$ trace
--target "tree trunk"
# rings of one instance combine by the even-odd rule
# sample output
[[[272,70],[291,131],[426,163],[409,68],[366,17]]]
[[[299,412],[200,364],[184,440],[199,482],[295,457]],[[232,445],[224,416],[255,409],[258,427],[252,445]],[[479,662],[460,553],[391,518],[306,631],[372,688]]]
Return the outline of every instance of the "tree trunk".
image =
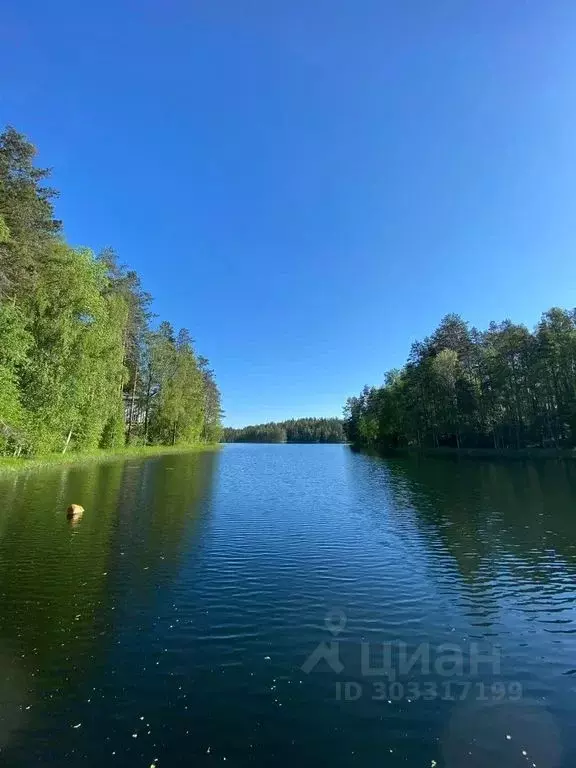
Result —
[[[131,403],[129,414],[129,420],[127,436],[127,440],[128,444],[130,444],[132,432],[133,417],[135,405],[136,388],[137,384],[138,374],[138,370],[139,369],[135,368],[134,377],[134,381],[132,390]]]
[[[71,428],[69,432],[64,446],[63,449],[62,453],[63,455],[65,454],[67,450],[71,439],[72,434],[72,430]]]
[[[145,420],[144,429],[144,440],[145,444],[148,444],[149,417],[150,397],[151,393],[152,375],[152,367],[153,366],[149,365],[148,372],[148,376],[146,398]]]

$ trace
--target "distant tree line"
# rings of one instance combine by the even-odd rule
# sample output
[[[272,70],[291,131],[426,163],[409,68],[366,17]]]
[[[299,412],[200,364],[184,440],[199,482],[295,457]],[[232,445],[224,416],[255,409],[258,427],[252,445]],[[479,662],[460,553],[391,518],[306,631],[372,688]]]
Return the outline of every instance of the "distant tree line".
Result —
[[[553,308],[545,313],[532,333],[526,327],[507,320],[499,324],[492,322],[486,331],[479,331],[454,314],[447,315],[430,337],[413,344],[407,363],[402,369],[387,372],[383,386],[364,388],[359,396],[349,398],[344,409],[346,435],[352,443],[390,448],[409,447],[421,448],[449,446],[473,448],[516,449],[534,447],[570,447],[576,445],[576,311]]]
[[[144,291],[137,273],[122,266],[111,248],[95,256],[89,249],[70,247],[63,238],[61,222],[55,219],[52,202],[57,193],[45,183],[50,171],[34,167],[35,147],[12,127],[0,134],[0,455],[28,455],[152,443],[176,445],[220,440],[220,395],[208,361],[197,354],[188,330],[177,333],[166,320],[156,328],[151,324],[150,295]]]
[[[312,443],[336,443],[345,441],[342,419],[332,418],[303,418],[250,426],[238,429],[232,428],[224,428],[223,437],[224,442],[282,443],[287,442]]]

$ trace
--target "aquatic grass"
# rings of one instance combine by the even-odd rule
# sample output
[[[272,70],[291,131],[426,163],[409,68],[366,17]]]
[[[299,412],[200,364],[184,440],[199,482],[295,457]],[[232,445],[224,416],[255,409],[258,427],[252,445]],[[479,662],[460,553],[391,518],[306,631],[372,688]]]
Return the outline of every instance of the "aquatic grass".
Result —
[[[137,446],[111,450],[100,450],[79,453],[53,454],[45,456],[28,458],[0,458],[0,475],[3,473],[39,470],[56,466],[111,461],[132,458],[143,458],[171,454],[183,454],[219,450],[222,444],[216,443],[212,444],[197,444],[186,446]]]

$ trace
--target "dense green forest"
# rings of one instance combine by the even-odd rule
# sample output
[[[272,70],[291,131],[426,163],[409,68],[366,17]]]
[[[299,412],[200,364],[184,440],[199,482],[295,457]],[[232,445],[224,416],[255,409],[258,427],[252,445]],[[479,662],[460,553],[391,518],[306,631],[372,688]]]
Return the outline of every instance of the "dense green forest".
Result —
[[[122,266],[111,248],[96,255],[87,249],[69,246],[62,235],[62,223],[54,218],[53,201],[57,192],[45,184],[51,172],[35,166],[35,148],[26,138],[10,127],[0,134],[0,455],[41,455],[46,453],[122,447],[126,444],[185,444],[220,440],[221,411],[219,391],[207,360],[196,353],[190,333],[184,329],[177,334],[168,322],[153,324],[150,295],[143,289],[137,273]]]
[[[273,443],[296,442],[326,442],[331,443],[342,442],[346,439],[344,433],[342,420],[335,418],[303,418],[279,422],[272,422],[265,424],[247,426],[241,429],[225,428],[223,434],[223,441],[228,442],[254,442]]]
[[[485,332],[472,328],[457,315],[447,315],[432,335],[424,340],[413,344],[407,363],[402,369],[388,372],[382,387],[365,387],[358,397],[349,398],[345,407],[345,428],[348,439],[353,443],[387,448],[410,447],[418,448],[437,447],[513,449],[536,447],[571,447],[576,445],[576,311],[554,308],[544,313],[533,332],[508,320],[499,324],[491,323]]]

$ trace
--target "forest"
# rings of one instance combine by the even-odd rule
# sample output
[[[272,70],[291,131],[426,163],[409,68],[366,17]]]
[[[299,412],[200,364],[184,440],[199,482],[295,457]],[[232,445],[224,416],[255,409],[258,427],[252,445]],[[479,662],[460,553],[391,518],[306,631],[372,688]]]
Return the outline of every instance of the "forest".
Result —
[[[151,444],[176,445],[219,441],[221,434],[220,394],[208,360],[197,353],[188,330],[175,331],[167,320],[158,323],[151,310],[151,296],[143,288],[138,274],[122,265],[110,247],[97,254],[86,248],[74,248],[64,240],[62,222],[55,218],[53,204],[58,193],[47,184],[51,171],[35,166],[36,147],[10,126],[0,136],[0,455],[27,456]]]
[[[333,418],[302,418],[279,422],[272,422],[265,424],[247,426],[239,429],[227,428],[223,429],[223,442],[283,443],[289,442],[300,443],[336,443],[345,441],[342,419]]]
[[[385,448],[490,448],[498,450],[529,448],[568,448],[576,445],[576,311],[553,308],[543,314],[540,321],[532,332],[524,325],[506,320],[498,324],[493,321],[484,332],[471,327],[458,315],[448,314],[431,336],[413,344],[405,367],[387,372],[383,385],[375,387],[366,386],[358,396],[349,398],[344,409],[346,437],[355,445]]]

